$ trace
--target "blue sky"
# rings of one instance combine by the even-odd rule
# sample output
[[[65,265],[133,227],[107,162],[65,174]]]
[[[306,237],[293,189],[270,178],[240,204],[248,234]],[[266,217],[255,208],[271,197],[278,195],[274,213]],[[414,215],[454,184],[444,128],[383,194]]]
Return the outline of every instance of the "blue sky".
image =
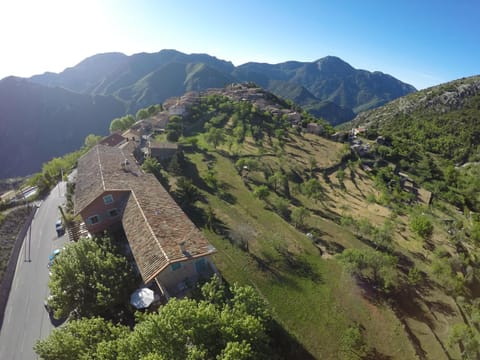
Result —
[[[47,71],[59,72],[96,53],[116,51],[130,55],[139,52],[156,52],[162,49],[175,49],[187,53],[207,53],[238,65],[250,61],[277,63],[290,60],[313,61],[328,55],[338,56],[356,68],[388,73],[420,89],[465,76],[480,74],[480,2],[476,0],[424,0],[391,2],[378,0],[283,1],[175,0],[87,0],[79,1],[53,0],[5,0],[0,3],[0,36],[2,51],[0,58],[0,78],[10,75],[29,76]]]

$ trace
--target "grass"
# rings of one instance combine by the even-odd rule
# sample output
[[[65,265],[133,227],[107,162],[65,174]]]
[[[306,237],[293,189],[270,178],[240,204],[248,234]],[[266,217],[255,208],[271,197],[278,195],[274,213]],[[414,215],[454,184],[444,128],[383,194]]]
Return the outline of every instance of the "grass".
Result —
[[[442,219],[454,217],[457,222],[463,219],[446,205],[436,208],[416,206],[411,212],[424,212],[434,224],[434,231],[430,239],[426,241],[415,235],[409,227],[411,211],[376,202],[382,197],[371,176],[355,163],[340,163],[345,146],[310,134],[304,137],[290,134],[290,140],[280,149],[277,140],[265,140],[261,148],[250,139],[230,147],[221,145],[215,150],[205,142],[202,136],[198,137],[199,152],[188,154],[197,183],[205,198],[201,207],[211,206],[219,224],[215,231],[205,230],[208,238],[218,251],[213,259],[226,281],[253,285],[270,305],[275,319],[299,345],[290,347],[291,352],[285,352],[287,358],[302,358],[292,350],[302,346],[313,358],[338,358],[343,334],[352,324],[359,324],[365,341],[372,351],[369,358],[403,359],[424,358],[459,358],[459,349],[446,346],[451,325],[463,321],[454,300],[434,280],[431,270],[432,251],[439,247],[447,248],[451,254],[456,253]],[[348,216],[357,221],[364,218],[375,227],[381,227],[387,219],[394,224],[393,253],[400,258],[399,275],[405,284],[408,272],[413,266],[422,272],[422,282],[418,286],[401,288],[395,296],[385,297],[369,285],[351,277],[335,259],[334,255],[346,248],[366,248],[372,244],[340,225],[343,216]],[[265,201],[254,198],[252,189],[266,182],[265,168],[272,173],[281,169],[286,173],[295,173],[297,178],[289,181],[290,193],[289,210],[302,206],[311,211],[303,230],[297,229],[274,212],[273,205],[281,194],[272,190]],[[302,194],[299,178],[304,180],[314,176],[322,186],[322,195],[317,201]],[[232,162],[243,156],[256,159],[262,168],[238,174]],[[209,167],[214,167],[219,186],[212,190],[202,181]],[[248,251],[242,250],[238,243],[238,239],[248,239]],[[342,185],[338,180],[337,171],[344,168]],[[315,232],[314,242],[306,236],[307,232]]]
[[[340,350],[340,340],[347,328],[357,321],[364,327],[365,338],[369,345],[380,354],[400,359],[413,358],[413,350],[399,320],[389,307],[373,305],[364,299],[362,291],[335,260],[326,260],[321,257],[318,249],[306,235],[293,227],[273,212],[267,209],[268,205],[254,197],[234,168],[230,160],[215,153],[208,153],[213,155],[220,183],[228,184],[228,191],[235,200],[234,204],[223,201],[210,192],[205,192],[208,203],[214,209],[216,216],[229,232],[247,226],[253,229],[248,252],[242,251],[224,236],[207,230],[206,235],[218,250],[213,259],[226,281],[253,285],[270,305],[277,321],[310,353],[316,358],[337,358]],[[309,218],[309,225],[320,230],[324,239],[339,242],[343,247],[365,246],[348,231],[331,221],[316,215]],[[208,167],[202,153],[188,155],[202,177]],[[333,158],[321,164],[331,166]]]

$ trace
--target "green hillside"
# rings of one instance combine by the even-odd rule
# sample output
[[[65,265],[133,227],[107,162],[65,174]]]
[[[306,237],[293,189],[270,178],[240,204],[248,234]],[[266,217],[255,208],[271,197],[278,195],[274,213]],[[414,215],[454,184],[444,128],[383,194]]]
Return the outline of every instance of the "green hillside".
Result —
[[[386,157],[397,162],[402,170],[409,171],[419,181],[423,183],[439,196],[455,204],[462,210],[464,206],[473,211],[480,211],[480,191],[479,169],[476,164],[480,159],[480,76],[461,79],[424,90],[398,99],[380,108],[358,115],[350,126],[365,126],[368,130],[369,136],[373,138],[379,134],[391,139],[394,148],[387,151]]]
[[[160,166],[149,160],[148,168],[167,186],[174,197],[218,251],[212,258],[226,282],[251,285],[268,304],[274,320],[269,329],[273,359],[477,359],[479,354],[479,309],[480,217],[467,207],[459,210],[455,203],[441,192],[431,192],[426,189],[442,183],[432,168],[442,160],[420,147],[414,151],[419,157],[418,162],[408,162],[408,173],[404,168],[408,158],[402,153],[401,142],[387,136],[370,141],[371,131],[346,143],[331,140],[332,130],[327,124],[272,94],[250,84],[229,86],[225,89],[186,94],[163,104],[166,112],[171,104],[186,108],[182,115],[173,115],[161,139],[178,138],[184,150]],[[323,136],[306,133],[306,123],[316,122],[324,128]],[[50,175],[60,171],[58,161],[44,167]],[[463,169],[453,170],[452,179],[463,179]],[[429,172],[434,177],[421,183],[417,179]]]
[[[180,140],[187,144],[183,167],[165,165],[172,189],[182,204],[186,199],[184,182],[176,183],[181,176],[187,177],[200,192],[200,200],[191,202],[185,209],[218,250],[213,260],[227,281],[253,285],[269,304],[276,320],[286,330],[287,338],[279,337],[285,358],[357,358],[352,351],[361,352],[360,358],[417,359],[461,359],[460,346],[469,339],[457,340],[456,331],[475,324],[479,255],[477,247],[479,220],[458,213],[450,203],[437,199],[429,206],[429,192],[421,187],[400,186],[401,177],[393,172],[396,163],[382,159],[382,146],[366,139],[372,150],[368,157],[360,158],[344,144],[314,135],[300,133],[280,117],[259,110],[262,102],[235,101],[227,94],[206,94],[181,121],[183,136]],[[356,334],[354,344],[350,343],[352,334]]]

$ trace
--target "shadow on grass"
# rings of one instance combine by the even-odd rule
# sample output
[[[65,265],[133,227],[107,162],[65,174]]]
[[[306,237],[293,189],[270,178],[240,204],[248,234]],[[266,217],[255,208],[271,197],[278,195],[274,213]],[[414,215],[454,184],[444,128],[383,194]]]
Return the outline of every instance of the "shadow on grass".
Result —
[[[341,253],[345,250],[344,246],[336,242],[332,241],[327,241],[319,238],[315,238],[313,241],[314,245],[320,246],[326,249],[327,253],[332,254],[332,255]]]
[[[228,234],[229,228],[220,220],[214,215],[209,215],[205,209],[196,206],[194,207],[190,207],[185,209],[186,213],[192,222],[199,228],[207,228],[219,235],[224,235]]]
[[[392,359],[392,357],[381,353],[376,349],[374,348],[370,350],[369,350],[365,357],[360,358],[363,360],[388,360]]]
[[[272,353],[270,359],[283,359],[287,360],[291,359],[302,360],[315,360],[315,357],[307,350],[290,334],[276,321],[272,319],[272,323],[270,329],[270,333],[271,341],[270,346]]]
[[[316,269],[304,257],[297,254],[292,253],[285,247],[276,247],[276,249],[281,256],[281,266],[285,268],[289,272],[293,273],[298,276],[309,279],[315,283],[323,283],[323,279]]]

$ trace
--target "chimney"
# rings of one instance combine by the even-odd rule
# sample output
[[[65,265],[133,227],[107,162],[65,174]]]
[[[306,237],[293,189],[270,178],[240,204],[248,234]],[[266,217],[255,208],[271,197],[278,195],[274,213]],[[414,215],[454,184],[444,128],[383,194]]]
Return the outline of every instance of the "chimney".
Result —
[[[186,256],[190,256],[190,255],[187,249],[186,248],[186,243],[187,242],[183,241],[179,243],[180,248],[182,253]]]

